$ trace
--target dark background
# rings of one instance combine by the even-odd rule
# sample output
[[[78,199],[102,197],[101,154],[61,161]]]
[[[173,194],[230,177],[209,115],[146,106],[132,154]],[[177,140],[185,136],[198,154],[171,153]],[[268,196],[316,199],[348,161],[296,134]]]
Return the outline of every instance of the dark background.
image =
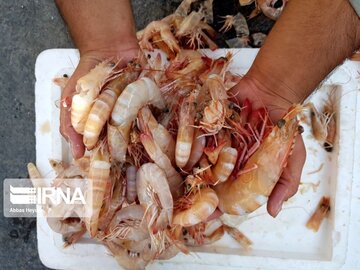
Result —
[[[35,137],[34,86],[35,82],[34,71],[36,57],[41,51],[51,48],[74,48],[73,44],[62,19],[53,1],[39,0],[0,0],[0,80],[1,84],[0,97],[0,117],[1,121],[0,132],[0,179],[11,178],[27,178],[26,163],[35,161]],[[1,205],[0,210],[0,269],[46,269],[39,260],[37,249],[36,228],[36,220],[28,218],[18,219],[3,218],[3,209]],[[137,29],[141,29],[151,21],[164,17],[175,10],[181,0],[132,0]],[[260,15],[249,23],[250,28],[255,32],[261,31],[267,33],[273,23]],[[225,16],[230,11],[234,11],[234,0],[221,1]],[[2,185],[0,185],[0,198],[2,204]]]

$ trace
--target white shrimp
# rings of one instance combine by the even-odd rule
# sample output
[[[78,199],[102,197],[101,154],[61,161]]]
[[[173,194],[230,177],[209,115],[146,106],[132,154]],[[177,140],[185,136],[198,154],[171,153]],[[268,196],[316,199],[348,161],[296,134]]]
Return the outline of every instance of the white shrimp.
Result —
[[[119,148],[117,149],[112,149],[112,153],[116,151],[118,155],[114,158],[118,161],[124,162],[126,158],[126,153],[132,122],[135,120],[139,110],[144,106],[148,104],[151,104],[158,108],[163,109],[165,108],[165,102],[157,85],[151,79],[144,77],[128,85],[124,90],[117,100],[111,116],[111,124],[117,128],[121,136],[122,144],[118,144]]]

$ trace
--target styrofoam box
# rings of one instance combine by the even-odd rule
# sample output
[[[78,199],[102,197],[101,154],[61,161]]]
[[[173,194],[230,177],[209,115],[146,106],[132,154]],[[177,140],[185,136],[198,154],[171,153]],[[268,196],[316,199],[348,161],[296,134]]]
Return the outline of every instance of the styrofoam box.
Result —
[[[358,62],[346,61],[343,65],[337,68],[314,94],[309,98],[320,108],[335,84],[340,88],[336,93],[336,106],[337,138],[333,153],[326,152],[318,142],[313,139],[309,125],[304,122],[305,131],[303,136],[307,149],[307,160],[304,168],[298,193],[284,204],[283,209],[276,219],[269,216],[264,206],[246,217],[226,219],[231,225],[236,226],[253,241],[253,249],[247,253],[232,239],[227,235],[212,245],[194,249],[190,255],[180,254],[168,261],[155,262],[149,265],[147,269],[221,269],[245,268],[250,269],[354,269],[359,267],[360,217],[359,140],[355,141],[355,132],[360,139],[360,125],[358,72],[360,66]],[[64,141],[59,132],[59,110],[60,88],[52,84],[52,79],[65,73],[71,75],[79,60],[78,50],[73,49],[53,49],[42,52],[37,58],[35,71],[36,77],[36,144],[37,166],[44,177],[49,178],[55,176],[49,164],[48,159],[70,160],[68,144]],[[40,211],[37,218],[38,247],[40,258],[45,265],[51,268],[62,269],[119,269],[117,263],[103,246],[87,237],[71,247],[63,248],[62,236],[52,232]],[[305,224],[313,212],[322,196],[331,196],[331,210],[329,218],[325,220],[317,234],[305,228]],[[245,74],[259,50],[253,49],[233,50],[234,58],[229,69],[238,74]],[[226,50],[202,51],[210,57],[225,56]]]

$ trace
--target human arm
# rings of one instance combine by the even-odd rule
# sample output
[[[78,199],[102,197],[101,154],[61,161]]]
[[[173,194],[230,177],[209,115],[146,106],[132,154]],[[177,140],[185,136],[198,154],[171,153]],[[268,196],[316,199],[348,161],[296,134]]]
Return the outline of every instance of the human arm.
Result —
[[[63,91],[61,96],[62,104],[60,111],[60,131],[64,138],[69,141],[73,155],[75,159],[82,157],[85,150],[82,135],[78,134],[71,125],[70,114],[71,99],[75,91],[75,86],[78,79],[83,76],[98,63],[108,58],[121,59],[124,64],[138,55],[138,45],[135,33],[135,28],[134,21],[131,10],[130,0],[109,0],[105,1],[97,0],[56,0],[56,3],[68,27],[75,44],[78,48],[80,53],[80,62]]]
[[[249,71],[240,83],[232,89],[232,93],[239,99],[244,96],[250,97],[257,107],[264,105],[269,108],[271,118],[275,122],[285,113],[291,104],[302,102],[336,66],[360,47],[360,23],[359,18],[347,0],[316,0],[291,0],[272,30]],[[281,209],[283,201],[294,195],[297,191],[306,154],[302,139],[299,136],[292,155],[289,159],[288,164],[269,198],[268,205],[268,212],[275,217]]]

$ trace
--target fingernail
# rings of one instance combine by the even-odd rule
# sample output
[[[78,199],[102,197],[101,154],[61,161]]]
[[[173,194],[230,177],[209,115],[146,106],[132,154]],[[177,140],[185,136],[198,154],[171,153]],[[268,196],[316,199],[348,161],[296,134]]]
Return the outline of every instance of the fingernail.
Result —
[[[276,209],[275,213],[273,217],[276,218],[278,214],[279,214],[282,209],[283,201],[282,200],[276,208]]]

